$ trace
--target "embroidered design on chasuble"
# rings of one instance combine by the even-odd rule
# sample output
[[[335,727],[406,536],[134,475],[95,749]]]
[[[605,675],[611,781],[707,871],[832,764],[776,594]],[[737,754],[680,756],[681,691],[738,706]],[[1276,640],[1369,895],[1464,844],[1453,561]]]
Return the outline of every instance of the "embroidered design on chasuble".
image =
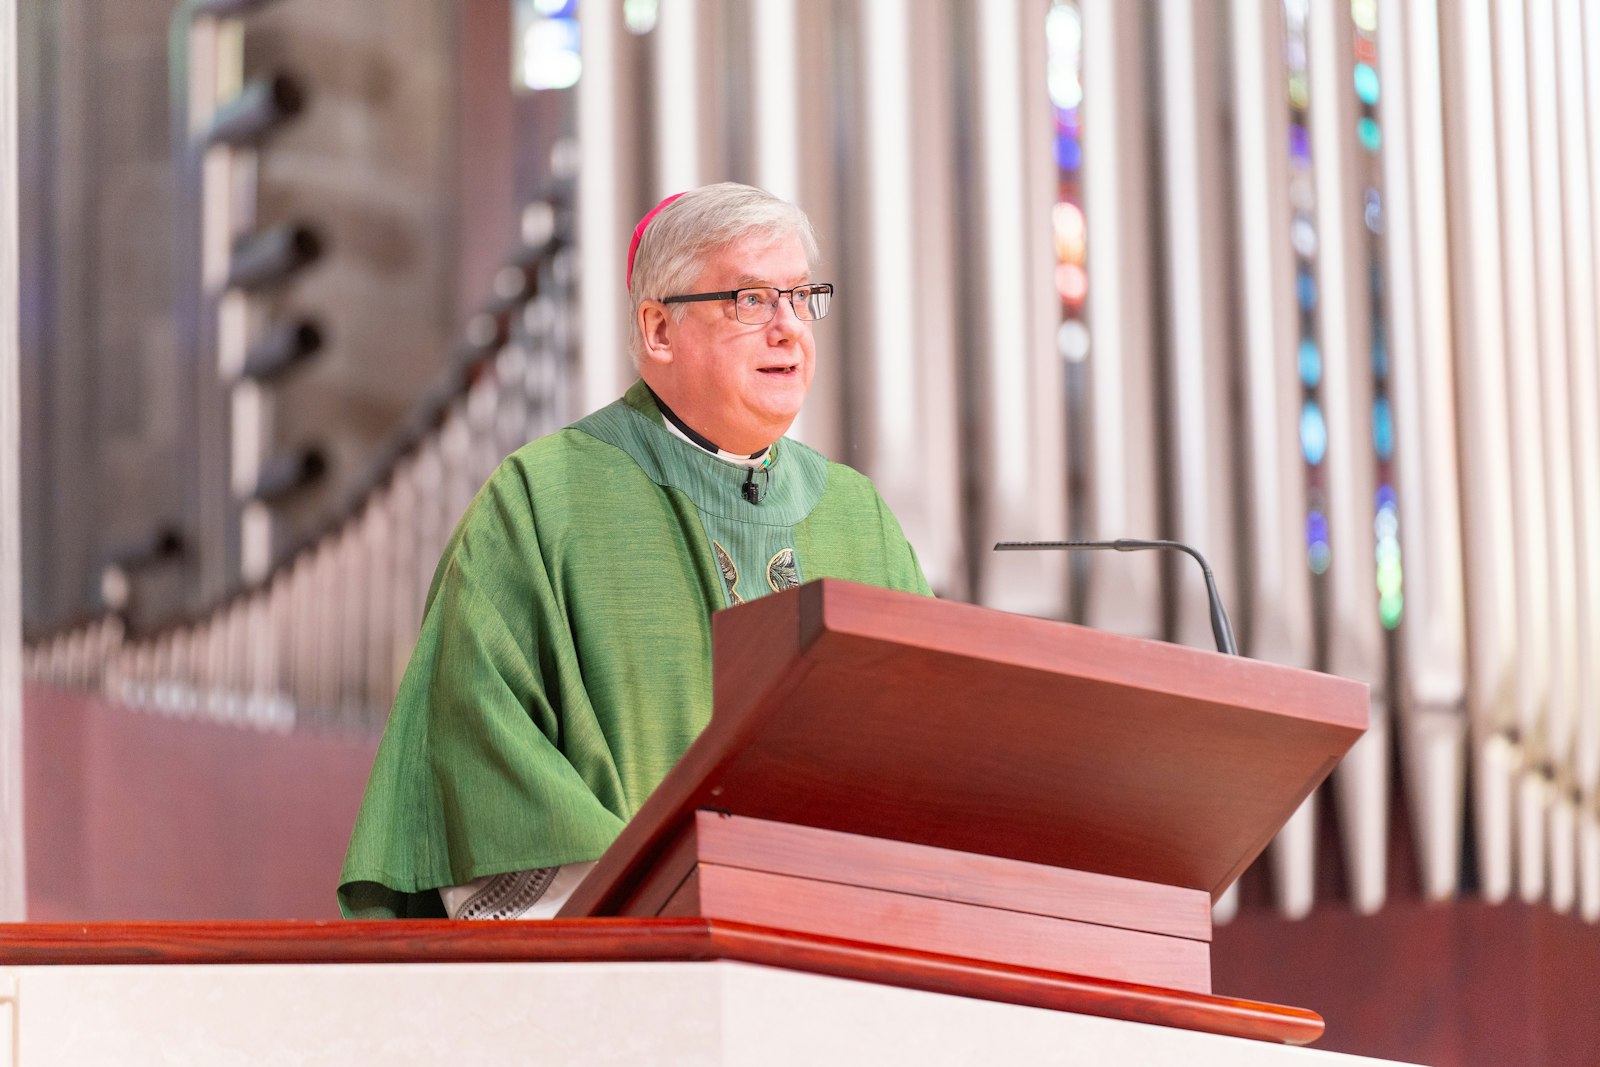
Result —
[[[712,544],[720,573],[723,579],[730,605],[738,605],[744,602],[743,598],[737,591],[738,571],[736,566],[722,545],[713,538]]]
[[[767,578],[769,586],[776,592],[781,592],[800,584],[794,550],[790,548],[784,548],[772,557],[767,566]]]
[[[744,603],[771,592],[800,584],[807,578],[807,557],[814,539],[805,540],[812,514],[830,485],[830,465],[819,453],[787,438],[772,444],[756,480],[762,491],[752,494],[745,490],[753,475],[750,465],[726,460],[670,430],[648,389],[639,381],[622,401],[584,418],[575,428],[624,450],[648,477],[667,492],[666,504],[694,526],[682,526],[684,537],[697,539],[704,549],[695,550],[711,593],[727,607]],[[854,486],[842,480],[833,492],[853,492]],[[835,477],[849,480],[854,474],[841,467]],[[877,510],[876,494],[864,496]]]

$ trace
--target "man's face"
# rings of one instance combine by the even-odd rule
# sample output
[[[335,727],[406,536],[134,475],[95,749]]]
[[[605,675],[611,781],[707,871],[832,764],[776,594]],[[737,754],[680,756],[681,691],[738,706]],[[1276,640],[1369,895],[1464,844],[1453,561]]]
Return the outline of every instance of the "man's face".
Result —
[[[688,303],[682,321],[674,320],[661,304],[648,304],[640,310],[646,350],[641,372],[647,383],[688,425],[727,451],[748,454],[762,449],[786,432],[801,408],[814,373],[814,342],[811,322],[798,319],[786,296],[769,324],[750,325],[737,321],[731,300]],[[811,279],[802,243],[795,237],[773,239],[755,234],[737,241],[709,257],[690,293],[713,292],[760,286],[788,289]]]

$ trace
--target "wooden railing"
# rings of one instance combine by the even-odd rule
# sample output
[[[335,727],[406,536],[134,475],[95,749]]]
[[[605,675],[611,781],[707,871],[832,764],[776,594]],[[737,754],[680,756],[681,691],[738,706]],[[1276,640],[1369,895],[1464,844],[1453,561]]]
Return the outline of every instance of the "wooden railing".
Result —
[[[698,918],[552,920],[535,924],[432,921],[313,923],[274,922],[83,924],[20,924],[0,929],[0,964],[14,966],[109,964],[304,964],[490,962],[695,962],[729,960],[874,983],[1294,1045],[1315,1041],[1323,1031],[1322,1017],[1306,1009],[1121,982],[805,934],[801,932]]]

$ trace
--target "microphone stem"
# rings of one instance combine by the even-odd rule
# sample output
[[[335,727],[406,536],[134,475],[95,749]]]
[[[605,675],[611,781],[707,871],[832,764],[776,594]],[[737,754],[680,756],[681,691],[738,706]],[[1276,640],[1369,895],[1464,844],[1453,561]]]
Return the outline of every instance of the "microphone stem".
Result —
[[[999,542],[993,547],[997,551],[1052,549],[1118,551],[1123,552],[1153,549],[1175,549],[1190,555],[1201,567],[1207,593],[1211,626],[1218,651],[1231,655],[1239,655],[1235,639],[1210,567],[1199,551],[1185,543],[1169,540],[1118,539],[1110,541],[1055,541]]]

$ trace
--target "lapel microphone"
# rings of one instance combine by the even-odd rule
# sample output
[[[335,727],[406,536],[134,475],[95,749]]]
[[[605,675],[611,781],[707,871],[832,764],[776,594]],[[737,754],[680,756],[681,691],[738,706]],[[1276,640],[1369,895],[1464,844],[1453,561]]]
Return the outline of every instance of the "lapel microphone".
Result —
[[[763,465],[760,469],[762,476],[761,484],[756,482],[756,467],[748,468],[747,476],[741,488],[742,495],[746,501],[753,505],[758,505],[762,502],[770,476],[767,466]]]
[[[742,484],[741,491],[743,498],[752,505],[759,505],[765,496],[771,476],[770,472],[776,456],[776,444],[769,447],[759,464],[748,467],[746,478]],[[761,476],[761,482],[757,484],[756,477],[758,470]]]

